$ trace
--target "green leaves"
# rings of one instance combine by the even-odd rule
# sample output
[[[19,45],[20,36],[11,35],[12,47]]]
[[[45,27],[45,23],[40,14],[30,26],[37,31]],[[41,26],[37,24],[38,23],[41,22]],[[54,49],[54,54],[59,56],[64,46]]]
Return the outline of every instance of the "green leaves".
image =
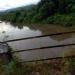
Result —
[[[26,7],[22,7],[14,9],[14,11],[6,12],[0,14],[0,19],[3,21],[8,21],[14,23],[20,24],[24,24],[39,23],[54,24],[58,24],[66,26],[70,26],[75,25],[75,20],[74,22],[75,18],[74,15],[75,17],[75,0],[41,0],[37,5],[33,5]]]

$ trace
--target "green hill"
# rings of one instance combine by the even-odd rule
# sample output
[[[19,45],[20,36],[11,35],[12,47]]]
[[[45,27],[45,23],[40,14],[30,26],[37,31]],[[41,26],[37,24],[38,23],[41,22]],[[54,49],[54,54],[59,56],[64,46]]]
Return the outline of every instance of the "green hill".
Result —
[[[63,1],[59,0],[42,0],[36,5],[32,5],[20,7],[8,10],[2,13],[0,13],[0,20],[4,21],[8,21],[14,23],[29,24],[37,23],[50,24],[55,24],[59,25],[70,26],[75,25],[75,0],[61,0]]]

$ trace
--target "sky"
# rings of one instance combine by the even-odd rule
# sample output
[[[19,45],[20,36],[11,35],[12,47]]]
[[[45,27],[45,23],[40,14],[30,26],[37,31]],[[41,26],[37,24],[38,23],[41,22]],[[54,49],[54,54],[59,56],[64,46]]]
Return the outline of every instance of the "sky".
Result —
[[[22,6],[32,4],[36,4],[41,0],[0,0],[0,11],[1,11],[13,8]]]

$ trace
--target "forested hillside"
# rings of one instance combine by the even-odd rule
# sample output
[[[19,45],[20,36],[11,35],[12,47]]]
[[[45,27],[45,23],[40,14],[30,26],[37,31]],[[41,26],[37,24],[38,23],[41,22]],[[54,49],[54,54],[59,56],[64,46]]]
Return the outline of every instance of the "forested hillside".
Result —
[[[20,7],[12,10],[6,11],[2,13],[0,13],[0,19],[3,21],[8,21],[14,23],[30,24],[36,23],[51,24],[55,24],[59,25],[70,26],[75,25],[75,0],[42,0],[36,5],[32,5],[24,7]]]

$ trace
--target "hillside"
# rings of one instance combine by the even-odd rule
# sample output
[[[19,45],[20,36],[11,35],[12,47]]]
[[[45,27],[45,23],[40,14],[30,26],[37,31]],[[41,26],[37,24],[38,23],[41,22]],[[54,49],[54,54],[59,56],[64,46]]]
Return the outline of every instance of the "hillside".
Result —
[[[51,24],[55,24],[59,25],[70,26],[75,25],[75,16],[74,18],[75,14],[75,0],[62,0],[64,1],[56,0],[48,0],[44,1],[46,0],[42,0],[36,5],[32,5],[20,7],[14,9],[8,10],[2,13],[0,13],[0,20],[5,21],[9,21],[10,22],[20,24],[18,23],[25,24],[31,24],[36,23]]]

